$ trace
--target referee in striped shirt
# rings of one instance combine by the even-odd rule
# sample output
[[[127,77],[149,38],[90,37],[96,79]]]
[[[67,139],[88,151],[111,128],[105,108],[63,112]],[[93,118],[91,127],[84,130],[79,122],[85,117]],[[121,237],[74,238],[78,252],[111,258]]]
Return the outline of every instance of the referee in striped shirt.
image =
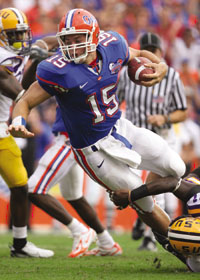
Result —
[[[161,82],[151,87],[148,87],[137,85],[128,78],[127,67],[124,67],[121,72],[118,87],[118,95],[120,103],[125,100],[126,104],[126,118],[132,122],[135,126],[146,128],[158,134],[166,140],[172,148],[176,149],[176,137],[171,124],[184,121],[187,116],[186,112],[187,108],[186,98],[183,84],[180,79],[179,73],[171,67],[168,67],[168,72]],[[162,58],[161,38],[153,33],[146,33],[141,36],[139,41],[140,49],[151,51],[160,58]],[[155,240],[151,233],[146,232],[142,245],[138,249],[145,249],[155,251],[156,249]],[[144,225],[141,224],[140,220],[137,220],[132,233],[133,239],[138,239],[140,234],[144,231]],[[147,177],[146,183],[159,178],[158,175],[150,172]],[[160,196],[159,204],[164,207],[164,195],[162,195],[162,200]]]

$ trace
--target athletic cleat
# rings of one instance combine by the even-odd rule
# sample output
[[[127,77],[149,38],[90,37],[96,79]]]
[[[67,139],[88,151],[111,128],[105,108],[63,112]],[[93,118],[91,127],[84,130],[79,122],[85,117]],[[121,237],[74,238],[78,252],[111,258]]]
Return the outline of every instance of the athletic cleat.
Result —
[[[157,249],[156,242],[155,242],[149,237],[144,237],[144,238],[141,245],[138,248],[139,251],[145,251],[143,250],[148,251],[157,252]]]
[[[71,253],[67,256],[73,258],[74,258],[83,256],[88,250],[91,244],[96,241],[96,234],[94,230],[90,228],[85,232],[80,234],[79,238],[75,237],[74,240]]]
[[[101,247],[100,246],[91,250],[87,252],[86,252],[85,256],[117,256],[122,254],[122,249],[118,243],[115,243],[111,248]]]
[[[138,240],[143,236],[146,226],[144,222],[138,217],[136,220],[136,221],[132,229],[132,239],[134,240]]]
[[[54,254],[54,252],[50,250],[43,249],[36,247],[33,243],[29,242],[27,242],[25,246],[22,249],[18,250],[17,250],[12,246],[11,245],[10,252],[11,257],[17,257],[22,258],[27,257],[44,258],[48,258],[53,256]]]

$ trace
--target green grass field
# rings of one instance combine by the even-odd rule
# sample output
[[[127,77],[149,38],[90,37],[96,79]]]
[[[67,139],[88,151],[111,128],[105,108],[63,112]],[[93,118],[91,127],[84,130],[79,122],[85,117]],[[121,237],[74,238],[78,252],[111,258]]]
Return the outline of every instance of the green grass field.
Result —
[[[136,250],[141,241],[131,241],[130,234],[116,235],[113,236],[117,242],[119,242],[123,249],[123,255],[116,257],[84,257],[77,259],[66,258],[71,249],[72,239],[64,235],[55,235],[51,234],[47,235],[29,234],[29,240],[41,247],[51,249],[55,251],[54,257],[47,259],[41,259],[27,258],[29,259],[10,258],[9,253],[8,244],[11,242],[12,238],[10,233],[6,234],[0,235],[0,279],[5,280],[60,280],[97,280],[119,280],[123,279],[140,280],[159,280],[163,279],[170,280],[187,280],[200,279],[200,275],[189,272],[185,266],[176,258],[159,247],[158,252],[140,252]]]

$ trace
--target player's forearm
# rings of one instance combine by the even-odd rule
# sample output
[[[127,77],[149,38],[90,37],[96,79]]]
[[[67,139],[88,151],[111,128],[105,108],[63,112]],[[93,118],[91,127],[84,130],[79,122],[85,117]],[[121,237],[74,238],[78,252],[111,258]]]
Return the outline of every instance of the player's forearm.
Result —
[[[176,111],[175,111],[171,113],[166,116],[165,115],[166,122],[175,123],[181,122],[186,120],[187,116],[187,110],[178,110]]]
[[[30,112],[30,109],[27,101],[23,99],[21,99],[15,106],[12,113],[12,119],[14,120],[16,117],[21,116],[26,121]]]
[[[48,51],[49,51],[55,48],[59,48],[57,47],[59,46],[57,38],[54,36],[45,36],[47,37],[43,37],[43,38],[36,41],[35,44],[36,45],[47,50]]]
[[[161,194],[161,193],[172,192],[174,189],[178,181],[178,179],[170,176],[170,177],[161,178],[157,180],[147,184],[145,184],[131,191],[130,197],[132,202],[147,196]]]
[[[140,50],[140,52],[139,56],[141,57],[145,57],[152,61],[152,62],[156,63],[160,63],[161,62],[160,58],[159,58],[151,52],[144,50]]]
[[[161,62],[160,58],[153,54],[153,53],[146,50],[140,50],[134,49],[129,47],[129,51],[130,55],[129,57],[129,61],[135,57],[145,57],[147,58],[154,63],[159,63]]]

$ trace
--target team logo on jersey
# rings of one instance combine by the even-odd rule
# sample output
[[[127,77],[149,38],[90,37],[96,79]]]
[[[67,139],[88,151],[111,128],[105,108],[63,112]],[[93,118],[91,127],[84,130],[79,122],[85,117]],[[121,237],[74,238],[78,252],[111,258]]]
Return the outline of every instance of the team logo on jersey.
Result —
[[[122,59],[118,59],[116,63],[110,63],[109,65],[109,69],[111,72],[111,74],[115,74],[119,72],[122,66],[123,60]]]

